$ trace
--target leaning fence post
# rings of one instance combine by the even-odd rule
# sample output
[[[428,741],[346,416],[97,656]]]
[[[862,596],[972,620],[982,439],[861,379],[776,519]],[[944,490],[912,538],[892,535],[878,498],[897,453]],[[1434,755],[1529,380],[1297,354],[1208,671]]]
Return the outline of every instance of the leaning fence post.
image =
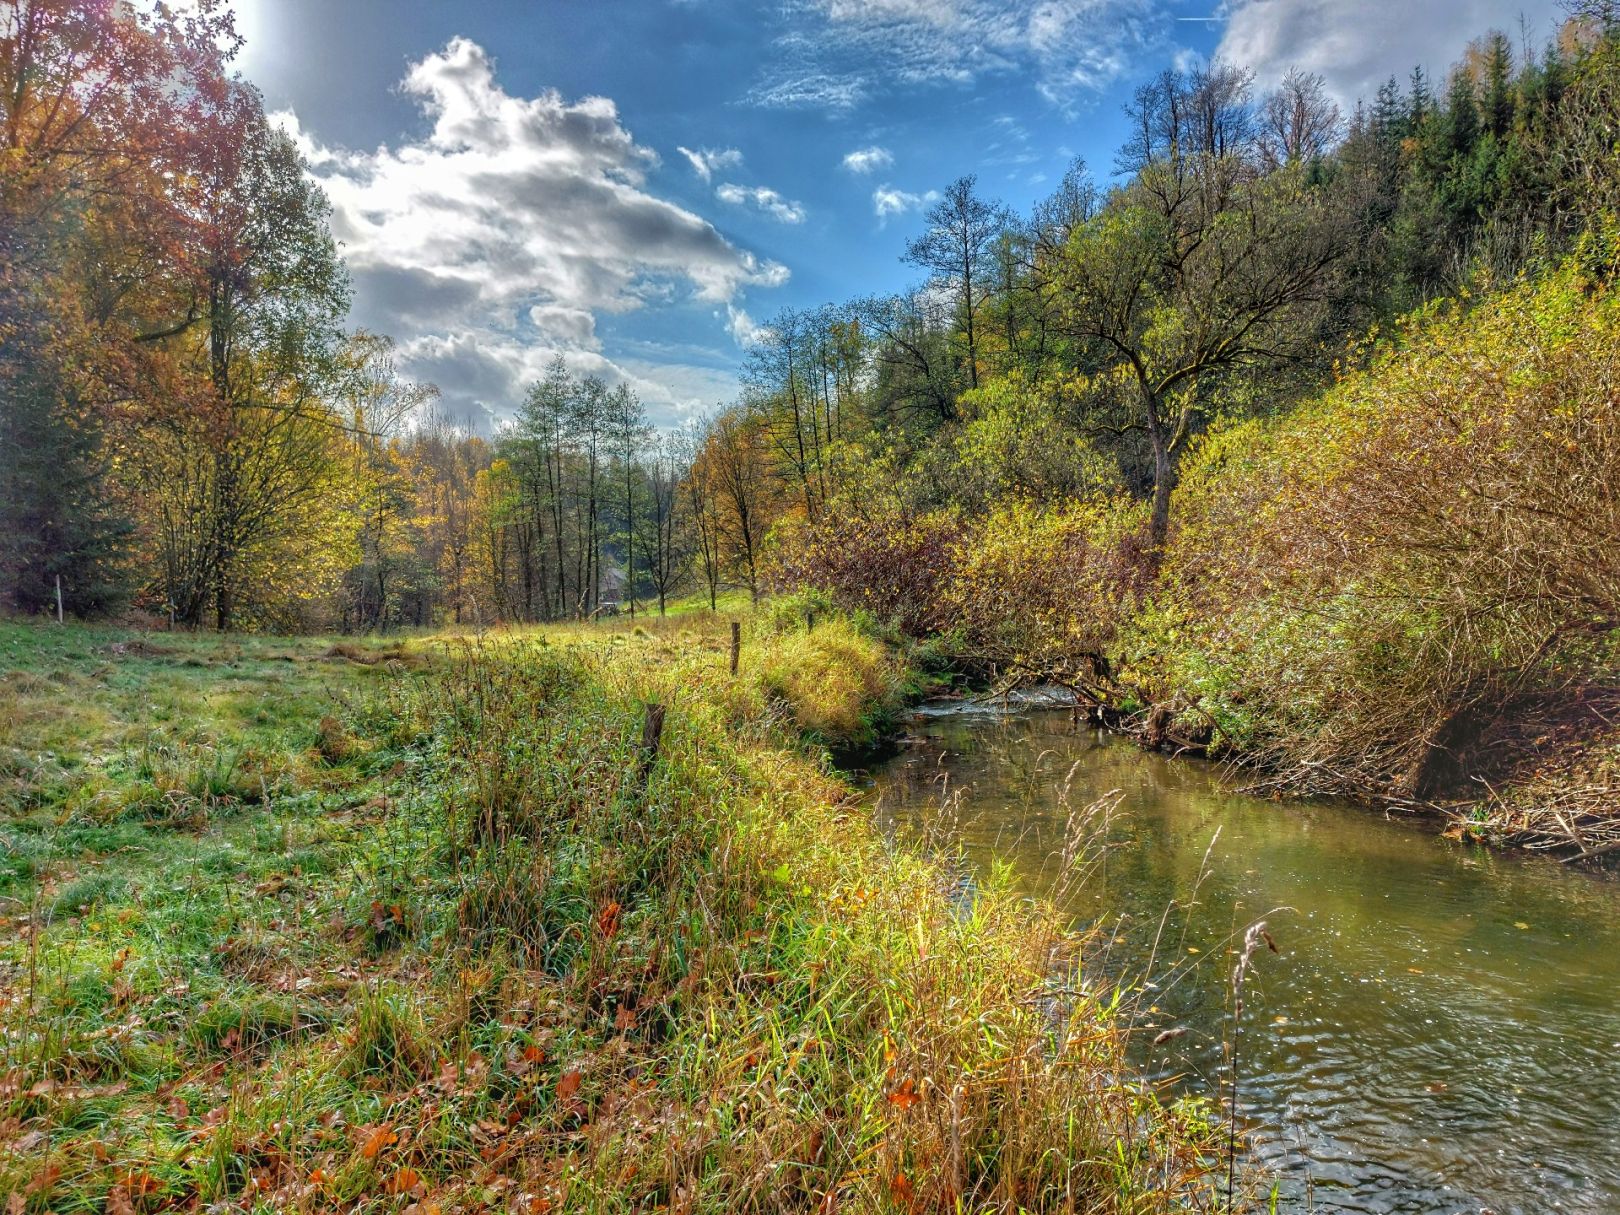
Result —
[[[740,622],[734,621],[731,624],[730,665],[730,675],[736,676],[739,669],[740,651],[741,643]]]

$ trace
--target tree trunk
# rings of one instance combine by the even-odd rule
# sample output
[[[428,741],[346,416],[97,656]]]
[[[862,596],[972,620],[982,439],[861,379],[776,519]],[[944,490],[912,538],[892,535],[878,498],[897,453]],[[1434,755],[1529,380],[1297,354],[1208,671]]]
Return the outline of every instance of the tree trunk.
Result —
[[[1173,463],[1169,440],[1158,405],[1157,395],[1149,384],[1139,378],[1144,414],[1144,420],[1154,461],[1154,476],[1150,522],[1150,545],[1155,556],[1161,552],[1168,536],[1170,499],[1173,486]]]
[[[1169,452],[1162,445],[1156,444],[1154,454],[1154,483],[1150,521],[1150,541],[1154,552],[1161,552],[1167,540],[1170,515],[1170,502],[1173,485],[1173,464]]]

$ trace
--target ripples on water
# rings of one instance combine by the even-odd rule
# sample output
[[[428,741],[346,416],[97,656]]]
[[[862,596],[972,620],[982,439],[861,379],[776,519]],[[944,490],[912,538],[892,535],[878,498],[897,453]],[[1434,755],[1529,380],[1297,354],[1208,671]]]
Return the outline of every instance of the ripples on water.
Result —
[[[1210,766],[1172,761],[1102,735],[1064,713],[933,715],[915,719],[911,744],[873,773],[876,813],[890,830],[948,835],[979,866],[995,856],[1010,860],[1029,889],[1046,892],[1067,819],[1058,791],[1072,773],[1071,804],[1122,792],[1105,859],[1067,908],[1100,931],[1092,968],[1113,979],[1149,982],[1139,998],[1138,1062],[1153,1075],[1204,1093],[1222,1091],[1232,950],[1251,921],[1267,915],[1282,953],[1258,958],[1245,996],[1240,1112],[1253,1129],[1256,1154],[1281,1177],[1286,1209],[1370,1212],[1620,1212],[1620,882],[1538,858],[1496,854],[1436,838],[1433,824],[1390,820],[1365,808],[1266,801],[1229,794]],[[1189,1032],[1157,1049],[1148,1045],[1157,1031],[1175,1025]]]

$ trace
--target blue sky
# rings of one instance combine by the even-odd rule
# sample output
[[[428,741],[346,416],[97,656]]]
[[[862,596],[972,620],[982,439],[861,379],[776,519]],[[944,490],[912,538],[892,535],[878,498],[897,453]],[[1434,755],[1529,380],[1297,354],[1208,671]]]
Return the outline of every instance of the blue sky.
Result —
[[[1218,54],[1253,67],[1262,87],[1296,65],[1322,73],[1345,104],[1419,62],[1437,72],[1459,56],[1468,40],[1494,26],[1541,43],[1558,15],[1557,0],[542,0],[238,0],[239,24],[249,43],[238,65],[297,139],[334,204],[333,223],[356,280],[354,322],[395,336],[406,373],[439,384],[449,413],[485,428],[510,414],[527,382],[559,352],[578,370],[632,383],[663,426],[728,400],[750,331],[778,310],[905,288],[917,275],[899,259],[931,192],[966,172],[978,175],[981,193],[1023,210],[1050,191],[1076,155],[1106,178],[1122,135],[1122,106],[1138,83],[1165,67]]]

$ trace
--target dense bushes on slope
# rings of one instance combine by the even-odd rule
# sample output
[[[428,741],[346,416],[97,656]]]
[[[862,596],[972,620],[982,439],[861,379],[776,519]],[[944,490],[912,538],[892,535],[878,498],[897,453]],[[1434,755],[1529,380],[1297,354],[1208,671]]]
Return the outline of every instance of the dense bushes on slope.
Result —
[[[1278,425],[1246,424],[1208,438],[1183,482],[1178,529],[1162,570],[1157,628],[1183,627],[1154,651],[1157,686],[1192,692],[1232,746],[1306,787],[1427,798],[1458,792],[1458,782],[1502,772],[1517,758],[1508,744],[1530,725],[1566,712],[1577,691],[1612,682],[1620,602],[1620,302],[1587,258],[1573,259],[1542,281],[1521,283],[1477,307],[1421,317],[1398,348]]]

